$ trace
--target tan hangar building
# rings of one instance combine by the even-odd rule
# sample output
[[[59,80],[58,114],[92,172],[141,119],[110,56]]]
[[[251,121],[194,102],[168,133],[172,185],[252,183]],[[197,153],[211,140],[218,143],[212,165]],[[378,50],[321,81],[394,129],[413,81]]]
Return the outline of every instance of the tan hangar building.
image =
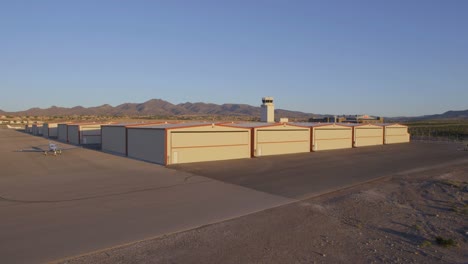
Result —
[[[311,130],[311,151],[318,151],[340,149],[352,148],[353,129],[352,127],[334,123],[294,123],[301,126],[309,127]]]
[[[94,123],[90,124],[84,124],[76,123],[74,124],[67,124],[67,142],[77,145],[96,144],[101,144],[101,124]]]
[[[58,123],[44,123],[43,126],[43,137],[48,138],[57,138],[58,136]]]
[[[67,123],[59,123],[57,126],[57,139],[62,142],[67,142],[68,140],[68,134]]]
[[[125,123],[117,124],[101,125],[101,149],[102,151],[114,154],[126,156],[128,152],[127,146],[128,144],[128,127],[140,127],[156,125],[166,123],[164,122],[156,122],[152,123]]]
[[[310,128],[292,124],[282,123],[234,123],[225,125],[229,126],[243,128],[247,128],[251,130],[251,157],[257,157],[284,154],[301,153],[310,152]]]
[[[384,127],[380,125],[370,124],[345,124],[353,128],[353,147],[359,147],[370,146],[383,145],[384,137]]]
[[[26,126],[25,124],[25,132],[28,133],[32,134],[32,125],[27,124]]]
[[[42,124],[35,123],[31,125],[33,126],[32,127],[31,131],[33,135],[38,136],[42,136],[43,132],[43,126]]]
[[[381,125],[384,129],[384,144],[406,143],[410,142],[410,135],[408,132],[408,127],[404,125],[398,124],[381,124]]]
[[[250,158],[250,137],[250,129],[230,127],[221,124],[201,123],[183,123],[179,124],[168,124],[140,127],[128,127],[128,140],[127,144],[129,157],[165,165],[184,163],[235,159]]]
[[[94,144],[101,144],[101,126],[105,124],[110,124],[108,123],[59,123],[57,126],[57,139],[60,141],[77,145]]]

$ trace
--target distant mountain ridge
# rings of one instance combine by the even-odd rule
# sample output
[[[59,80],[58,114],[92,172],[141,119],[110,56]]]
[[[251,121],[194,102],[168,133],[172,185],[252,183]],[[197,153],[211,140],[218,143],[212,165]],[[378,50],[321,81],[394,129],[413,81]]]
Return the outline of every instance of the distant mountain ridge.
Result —
[[[468,120],[468,109],[466,110],[461,110],[455,111],[453,110],[445,112],[441,114],[427,115],[411,117],[398,117],[386,118],[386,120],[391,121],[419,121],[440,120]]]
[[[56,106],[52,106],[44,109],[35,107],[24,111],[10,112],[8,114],[20,116],[56,116],[79,115],[93,115],[134,116],[170,116],[193,115],[241,116],[255,116],[260,117],[261,108],[245,104],[224,104],[220,105],[216,104],[199,102],[195,103],[188,102],[175,105],[161,99],[152,99],[142,103],[125,103],[114,107],[108,104],[94,107],[87,107],[77,106],[70,108]],[[275,114],[280,117],[301,118],[309,118],[314,114],[297,111],[292,111],[280,109],[276,109]]]
[[[430,115],[426,115],[419,118],[426,120],[433,119],[468,119],[468,109],[466,110],[452,111],[448,111],[442,114]]]
[[[219,116],[260,117],[261,109],[262,108],[245,104],[219,104],[197,102],[195,103],[188,102],[182,103],[176,105],[161,99],[152,99],[142,103],[125,103],[114,107],[108,104],[104,104],[100,106],[88,107],[77,106],[69,108],[65,107],[53,106],[44,109],[38,108],[32,108],[24,111],[12,112],[7,112],[0,110],[0,115],[31,116],[62,116],[83,115],[118,116],[214,116]],[[442,114],[428,115],[412,117],[399,117],[385,118],[384,120],[391,122],[417,121],[432,120],[457,119],[464,119],[468,120],[468,110],[448,111]],[[283,117],[307,120],[312,117],[316,117],[327,116],[322,114],[316,114],[280,109],[276,109],[275,112],[276,117]]]

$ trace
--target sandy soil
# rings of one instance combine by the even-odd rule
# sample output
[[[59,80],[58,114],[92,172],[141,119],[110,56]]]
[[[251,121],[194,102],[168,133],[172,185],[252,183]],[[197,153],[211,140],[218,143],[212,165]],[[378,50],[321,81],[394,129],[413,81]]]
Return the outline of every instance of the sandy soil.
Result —
[[[464,164],[404,175],[398,175],[325,195],[301,201],[231,220],[180,233],[165,236],[99,252],[65,261],[64,263],[468,263],[468,165]]]

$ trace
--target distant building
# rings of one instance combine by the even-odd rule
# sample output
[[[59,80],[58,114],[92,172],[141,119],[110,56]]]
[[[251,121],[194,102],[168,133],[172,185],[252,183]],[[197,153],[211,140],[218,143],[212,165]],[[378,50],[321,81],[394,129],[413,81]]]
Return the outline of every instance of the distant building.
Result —
[[[378,117],[366,115],[343,115],[339,116],[333,116],[315,117],[309,118],[309,122],[331,123],[362,123],[369,124],[380,123],[384,123],[384,118],[382,117]]]
[[[341,122],[354,123],[361,123],[370,124],[379,123],[383,123],[384,121],[383,117],[378,117],[366,115],[355,115],[353,116],[346,116],[346,118]]]
[[[337,119],[333,116],[326,116],[324,117],[315,117],[309,118],[308,122],[321,123],[336,123],[335,119]]]

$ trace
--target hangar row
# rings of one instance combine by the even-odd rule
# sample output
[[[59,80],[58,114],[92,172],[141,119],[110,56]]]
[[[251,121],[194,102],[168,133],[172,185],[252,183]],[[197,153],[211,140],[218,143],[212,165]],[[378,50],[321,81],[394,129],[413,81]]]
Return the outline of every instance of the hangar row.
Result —
[[[203,161],[209,161],[256,157],[281,154],[302,153],[317,151],[409,142],[409,136],[406,126],[395,124],[384,124],[380,125],[366,124],[357,125],[349,124],[299,123],[219,123],[215,124],[205,123],[183,123],[173,124],[114,124],[102,126],[102,143],[101,147],[103,151],[165,165]]]
[[[60,141],[77,145],[100,144],[102,151],[164,165],[209,161],[248,158],[283,154],[300,153],[388,144],[409,142],[408,126],[397,124],[360,124],[326,123],[210,123],[203,122],[195,123],[178,123],[156,122],[154,123],[123,123],[119,124],[107,123],[45,123],[41,126],[32,127],[31,133],[49,138],[56,138]]]
[[[273,155],[297,153],[379,145],[397,143],[409,142],[408,127],[397,124],[360,124],[328,123],[289,123],[286,119],[282,118],[279,123],[275,123],[273,97],[262,97],[260,123],[128,123],[124,124],[100,123],[46,123],[42,126],[35,124],[30,128],[26,127],[27,132],[46,137],[56,137],[60,141],[77,145],[100,145],[102,151],[165,165],[196,162],[247,158]]]

